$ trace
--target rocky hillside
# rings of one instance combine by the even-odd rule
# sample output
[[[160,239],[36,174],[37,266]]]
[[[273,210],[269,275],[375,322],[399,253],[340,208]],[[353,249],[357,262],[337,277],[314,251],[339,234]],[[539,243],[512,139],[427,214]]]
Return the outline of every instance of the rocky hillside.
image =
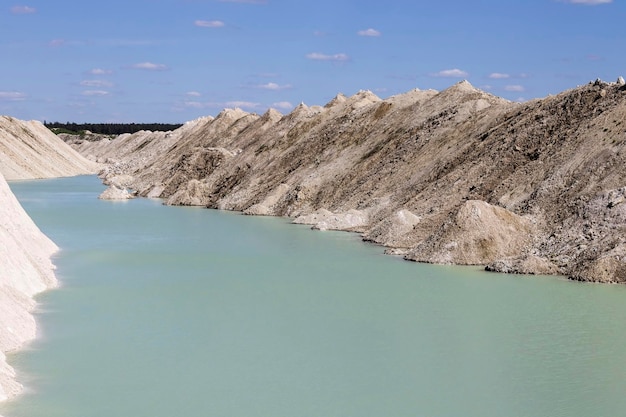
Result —
[[[0,116],[0,171],[7,180],[45,178],[71,176],[85,174],[92,174],[98,171],[98,165],[82,157],[38,121],[23,121],[5,116]]]
[[[366,91],[350,97],[339,95],[323,107],[308,107],[302,104],[285,116],[271,109],[262,116],[238,110],[225,110],[216,117],[196,120],[170,133],[141,132],[95,143],[75,143],[81,153],[109,165],[103,173],[106,181],[118,187],[133,187],[141,196],[164,197],[168,204],[201,206],[240,211],[250,214],[287,216],[317,228],[357,231],[367,240],[387,246],[389,252],[422,262],[486,265],[488,269],[502,272],[561,274],[577,280],[626,283],[625,203],[626,193],[626,88],[623,84],[598,81],[553,96],[524,103],[512,103],[479,90],[464,81],[440,92],[415,90],[383,100]]]

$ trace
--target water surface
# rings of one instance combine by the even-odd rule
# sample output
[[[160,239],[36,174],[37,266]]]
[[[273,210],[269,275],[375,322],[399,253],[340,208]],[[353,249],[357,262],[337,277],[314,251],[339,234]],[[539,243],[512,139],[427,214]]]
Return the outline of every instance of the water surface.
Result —
[[[362,243],[355,234],[311,231],[306,226],[290,225],[286,219],[243,216],[239,214],[194,208],[165,207],[157,200],[101,201],[96,198],[103,188],[96,177],[17,182],[10,185],[33,219],[63,250],[54,259],[62,287],[39,296],[39,337],[28,349],[9,357],[28,392],[0,408],[5,417],[213,416],[218,417],[362,417],[619,416],[626,408],[626,287],[575,283],[552,277],[531,277],[491,274],[472,268],[420,265],[383,255],[380,247]]]

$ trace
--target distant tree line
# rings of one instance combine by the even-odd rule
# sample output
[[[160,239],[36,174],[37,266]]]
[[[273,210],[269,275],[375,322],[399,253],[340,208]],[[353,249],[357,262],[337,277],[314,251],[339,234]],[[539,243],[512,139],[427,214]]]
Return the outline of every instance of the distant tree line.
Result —
[[[148,123],[85,123],[81,124],[66,122],[67,123],[51,122],[44,121],[44,125],[55,133],[84,134],[86,130],[96,134],[113,135],[118,135],[126,133],[134,133],[142,130],[159,131],[167,131],[174,130],[182,126],[182,124]]]

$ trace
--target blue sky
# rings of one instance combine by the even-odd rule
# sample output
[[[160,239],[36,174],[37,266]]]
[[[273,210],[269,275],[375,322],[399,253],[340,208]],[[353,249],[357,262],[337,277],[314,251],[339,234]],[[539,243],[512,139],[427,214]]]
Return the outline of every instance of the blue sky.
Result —
[[[227,106],[262,113],[271,106],[286,114],[298,103],[323,105],[339,92],[350,95],[360,90],[370,90],[383,98],[416,88],[441,90],[465,78],[477,87],[510,100],[526,100],[553,94],[599,78],[610,81],[626,75],[626,8],[622,0],[427,0],[358,0],[109,0],[105,2],[32,0],[0,0],[0,113],[23,119],[83,122],[182,122],[206,115],[214,115]]]

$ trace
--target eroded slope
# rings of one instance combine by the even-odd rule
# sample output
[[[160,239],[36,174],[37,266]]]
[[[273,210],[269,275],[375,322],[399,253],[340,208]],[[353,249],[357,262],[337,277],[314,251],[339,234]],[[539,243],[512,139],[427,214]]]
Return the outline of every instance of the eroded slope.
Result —
[[[597,81],[544,99],[519,104],[500,99],[461,82],[441,92],[416,90],[383,100],[364,90],[351,97],[339,95],[324,107],[299,106],[285,117],[272,110],[261,116],[237,110],[225,110],[214,119],[205,119],[170,133],[171,141],[164,141],[155,135],[135,136],[135,150],[121,154],[117,139],[105,144],[81,144],[81,152],[103,158],[115,154],[127,184],[145,195],[164,197],[168,204],[200,205],[255,214],[287,216],[322,229],[352,230],[414,261],[488,265],[489,269],[510,272],[563,274],[575,279],[608,282],[626,282],[624,234],[625,195],[626,90],[622,84]],[[145,151],[149,146],[160,150],[152,153]]]

